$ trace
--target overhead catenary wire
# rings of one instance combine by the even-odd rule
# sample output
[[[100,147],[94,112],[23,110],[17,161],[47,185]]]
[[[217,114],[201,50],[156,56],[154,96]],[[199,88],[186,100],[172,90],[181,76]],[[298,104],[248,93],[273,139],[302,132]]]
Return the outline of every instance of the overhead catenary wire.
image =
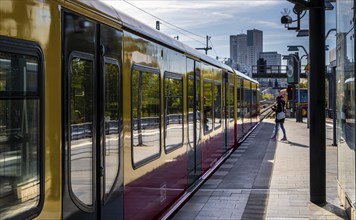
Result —
[[[211,44],[211,48],[212,47],[216,57],[218,57],[217,53],[213,44],[210,38],[209,40]]]
[[[203,45],[206,45],[204,43],[196,39],[191,37],[188,35],[187,35],[184,33],[180,31],[176,30],[172,28],[167,25],[164,24],[166,23],[159,23],[167,27],[167,28],[171,28],[169,29],[176,31],[185,36],[191,39],[192,40],[193,40]]]
[[[159,18],[159,17],[154,15],[139,7],[131,3],[126,0],[124,0],[122,1],[141,11],[159,20],[160,22],[160,24],[164,25],[172,30],[176,31],[192,40],[193,40],[203,45],[205,45],[206,44],[202,42],[182,32],[180,32],[183,31],[185,32],[198,37],[200,38],[204,38],[206,37],[197,34],[185,29],[179,27],[163,19]],[[214,50],[215,55],[217,56],[216,50],[215,49],[212,44],[212,46]],[[177,30],[172,29],[174,28],[168,27],[170,26],[171,26],[177,29],[179,29]],[[179,30],[181,30],[182,31],[178,31]],[[211,43],[211,40],[210,41]]]
[[[165,23],[174,27],[178,29],[186,32],[201,38],[205,38],[205,37],[192,32],[188,30],[186,30],[175,25],[169,22],[154,15],[146,11],[131,3],[125,0],[122,0],[125,2],[130,5],[147,14],[161,21],[165,22]]]

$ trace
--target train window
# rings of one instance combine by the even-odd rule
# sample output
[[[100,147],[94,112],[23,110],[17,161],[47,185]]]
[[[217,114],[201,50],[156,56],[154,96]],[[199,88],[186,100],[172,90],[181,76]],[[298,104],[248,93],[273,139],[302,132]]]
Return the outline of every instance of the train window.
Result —
[[[252,96],[252,91],[250,87],[250,83],[247,81],[245,81],[244,93],[243,95],[244,105],[243,103],[244,109],[244,118],[251,118],[251,112]]]
[[[104,150],[105,162],[105,193],[106,197],[108,197],[114,185],[117,178],[119,172],[120,144],[120,113],[119,109],[121,108],[119,101],[120,93],[119,87],[120,83],[119,72],[119,66],[118,61],[113,59],[105,58],[105,64],[104,68],[105,76],[105,103],[104,107],[105,131],[105,146]]]
[[[230,122],[234,121],[234,86],[233,84],[229,86],[229,90],[228,103],[229,109],[228,107]]]
[[[243,88],[241,84],[242,83],[239,79],[237,82],[237,94],[236,98],[237,108],[237,118],[240,119],[243,117]]]
[[[131,91],[132,113],[132,153],[134,167],[137,167],[159,156],[160,152],[160,136],[161,138],[160,129],[161,122],[160,95],[160,76],[158,71],[136,66],[133,69],[131,76]]]
[[[43,192],[43,184],[42,167],[43,155],[42,151],[43,147],[43,130],[42,91],[40,80],[42,75],[41,58],[37,52],[32,50],[31,46],[26,43],[20,46],[20,42],[16,41],[13,46],[11,41],[3,43],[0,38],[0,144],[0,219],[7,219],[15,217],[22,218],[27,218],[28,215],[33,215],[40,207],[40,198]],[[17,51],[25,54],[16,53]]]
[[[214,87],[214,92],[213,90],[214,98],[214,129],[219,129],[217,128],[221,127],[222,120],[221,114],[222,116],[221,99],[221,86],[220,82],[216,82],[215,80]]]
[[[203,86],[203,96],[204,94],[203,102],[203,106],[204,112],[203,117],[204,129],[204,134],[206,134],[212,131],[213,125],[213,91],[212,80],[206,79],[204,79]]]
[[[194,143],[199,143],[199,141],[201,137],[201,126],[200,122],[201,118],[200,108],[201,110],[200,93],[201,95],[200,87],[201,83],[200,82],[200,70],[197,68],[194,73],[194,69],[193,71],[188,73],[187,82],[187,104],[188,118],[187,116],[188,124],[187,122],[188,126],[187,125],[188,131],[188,140],[187,140],[190,146],[194,146]],[[195,81],[194,79],[194,75],[195,73]],[[193,113],[196,112],[196,114]]]
[[[165,73],[164,88],[164,99],[165,105],[164,103],[165,131],[165,148],[166,152],[172,151],[172,150],[177,148],[183,146],[183,83],[182,76],[177,74],[169,73]]]
[[[70,142],[70,181],[72,193],[75,195],[78,200],[88,206],[93,206],[93,149],[93,92],[93,61],[85,58],[72,57],[71,61],[70,86],[70,127],[71,131]]]
[[[187,124],[188,132],[188,143],[192,145],[193,145],[194,141],[194,107],[195,102],[194,89],[194,79],[193,75],[188,75],[187,80],[187,105],[188,111]],[[196,118],[195,120],[200,120],[200,114],[196,114]]]
[[[256,117],[257,115],[257,94],[256,85],[253,85],[252,96],[252,107],[251,111],[252,117]]]

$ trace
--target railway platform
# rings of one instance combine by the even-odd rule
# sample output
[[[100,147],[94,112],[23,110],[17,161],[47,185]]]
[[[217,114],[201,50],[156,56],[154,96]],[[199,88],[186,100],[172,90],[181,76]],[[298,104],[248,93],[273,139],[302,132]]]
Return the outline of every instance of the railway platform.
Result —
[[[259,219],[274,220],[289,219],[294,220],[301,219],[348,219],[345,211],[341,204],[337,194],[337,147],[332,146],[332,123],[327,121],[326,132],[326,189],[327,203],[321,206],[311,203],[309,197],[309,132],[305,119],[303,123],[296,123],[295,119],[286,119],[285,126],[287,133],[288,141],[280,141],[283,132],[279,131],[279,138],[275,141],[271,140],[274,124],[274,119],[267,119],[262,122],[250,135],[215,172],[177,213],[173,216],[173,220],[188,219]]]

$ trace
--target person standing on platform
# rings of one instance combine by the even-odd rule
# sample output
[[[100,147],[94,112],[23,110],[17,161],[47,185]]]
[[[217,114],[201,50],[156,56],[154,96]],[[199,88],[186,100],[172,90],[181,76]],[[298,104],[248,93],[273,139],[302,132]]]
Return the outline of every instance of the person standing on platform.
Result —
[[[272,140],[276,140],[277,134],[278,134],[279,126],[280,125],[284,135],[282,139],[280,140],[285,141],[287,140],[286,133],[284,126],[285,114],[285,104],[284,97],[282,96],[278,96],[276,99],[277,102],[276,105],[272,107],[272,110],[276,112],[276,117],[275,122],[276,122],[273,134],[271,138]]]

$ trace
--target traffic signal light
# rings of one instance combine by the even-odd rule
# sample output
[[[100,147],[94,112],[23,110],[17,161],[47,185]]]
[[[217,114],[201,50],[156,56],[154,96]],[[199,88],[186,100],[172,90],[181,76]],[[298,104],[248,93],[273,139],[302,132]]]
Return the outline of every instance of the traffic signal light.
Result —
[[[287,62],[287,83],[290,84],[297,84],[299,83],[298,79],[299,67],[299,59],[298,55],[294,54],[290,54],[289,57],[290,57]]]
[[[289,100],[294,100],[294,90],[293,92],[294,88],[293,87],[295,86],[292,85],[288,85],[287,90],[288,101]]]
[[[276,88],[278,88],[279,87],[277,79],[275,79],[274,86]]]

